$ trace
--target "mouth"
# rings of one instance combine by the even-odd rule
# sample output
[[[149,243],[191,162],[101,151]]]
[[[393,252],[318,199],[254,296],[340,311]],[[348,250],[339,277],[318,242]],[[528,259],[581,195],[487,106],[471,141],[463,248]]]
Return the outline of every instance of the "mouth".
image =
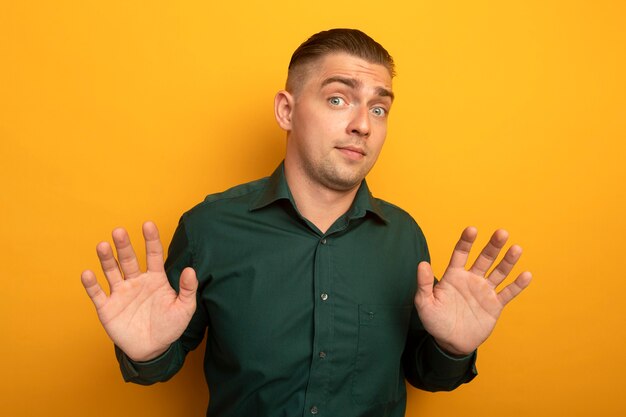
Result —
[[[343,154],[349,158],[353,160],[357,160],[361,159],[366,156],[366,152],[361,148],[356,146],[337,146],[336,149],[338,149]]]

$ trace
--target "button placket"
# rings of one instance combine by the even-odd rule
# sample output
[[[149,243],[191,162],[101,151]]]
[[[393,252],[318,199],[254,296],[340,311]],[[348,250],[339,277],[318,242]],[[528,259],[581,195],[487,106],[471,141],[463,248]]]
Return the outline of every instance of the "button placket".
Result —
[[[317,242],[317,247],[315,257],[314,282],[314,290],[318,297],[315,301],[314,314],[314,333],[312,358],[316,358],[311,363],[308,387],[305,396],[305,402],[311,415],[323,414],[318,407],[324,404],[328,395],[329,371],[327,353],[324,349],[330,347],[329,337],[332,331],[330,327],[332,322],[332,305],[330,294],[332,289],[331,255],[332,246],[329,238],[319,236]]]

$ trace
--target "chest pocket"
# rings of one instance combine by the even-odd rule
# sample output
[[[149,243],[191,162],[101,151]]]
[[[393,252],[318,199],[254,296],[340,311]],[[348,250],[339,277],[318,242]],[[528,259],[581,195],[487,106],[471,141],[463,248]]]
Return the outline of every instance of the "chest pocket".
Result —
[[[396,401],[405,395],[404,375],[402,371],[401,358],[405,344],[411,312],[414,306],[365,305],[359,305],[359,318],[358,343],[352,385],[352,394],[355,402],[369,405]]]

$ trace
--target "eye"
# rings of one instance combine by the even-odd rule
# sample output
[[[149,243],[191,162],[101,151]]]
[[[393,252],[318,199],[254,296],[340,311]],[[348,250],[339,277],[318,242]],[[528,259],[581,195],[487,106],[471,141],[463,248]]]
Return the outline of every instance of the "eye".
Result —
[[[375,107],[371,109],[371,112],[376,116],[380,117],[384,117],[387,113],[386,109],[385,109],[382,107]]]
[[[345,100],[343,98],[337,97],[332,97],[328,99],[328,102],[333,106],[340,106],[345,104]]]

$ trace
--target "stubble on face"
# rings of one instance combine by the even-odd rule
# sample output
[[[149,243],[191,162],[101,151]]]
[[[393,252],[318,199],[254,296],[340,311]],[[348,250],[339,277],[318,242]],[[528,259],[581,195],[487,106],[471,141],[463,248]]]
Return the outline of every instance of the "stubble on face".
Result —
[[[347,191],[357,188],[375,163],[386,134],[386,120],[373,120],[369,132],[359,132],[349,126],[353,121],[353,116],[347,116],[338,109],[329,109],[325,100],[326,94],[332,95],[335,88],[340,96],[347,95],[346,100],[362,101],[366,100],[375,100],[390,93],[389,106],[393,96],[390,89],[391,77],[387,69],[380,65],[372,64],[355,57],[343,54],[328,56],[304,69],[306,75],[299,75],[307,80],[305,85],[299,86],[294,92],[296,111],[296,127],[289,138],[298,142],[295,151],[304,179],[313,185],[320,185],[333,191]],[[342,81],[331,81],[335,78],[355,83],[351,86]],[[367,108],[365,117],[371,117]]]
[[[349,191],[360,185],[360,184],[370,170],[373,165],[373,160],[371,166],[362,165],[356,169],[346,169],[334,161],[331,155],[329,154],[323,158],[315,162],[308,159],[302,159],[302,166],[307,178],[311,178],[312,182],[318,183],[331,190],[338,191]]]

